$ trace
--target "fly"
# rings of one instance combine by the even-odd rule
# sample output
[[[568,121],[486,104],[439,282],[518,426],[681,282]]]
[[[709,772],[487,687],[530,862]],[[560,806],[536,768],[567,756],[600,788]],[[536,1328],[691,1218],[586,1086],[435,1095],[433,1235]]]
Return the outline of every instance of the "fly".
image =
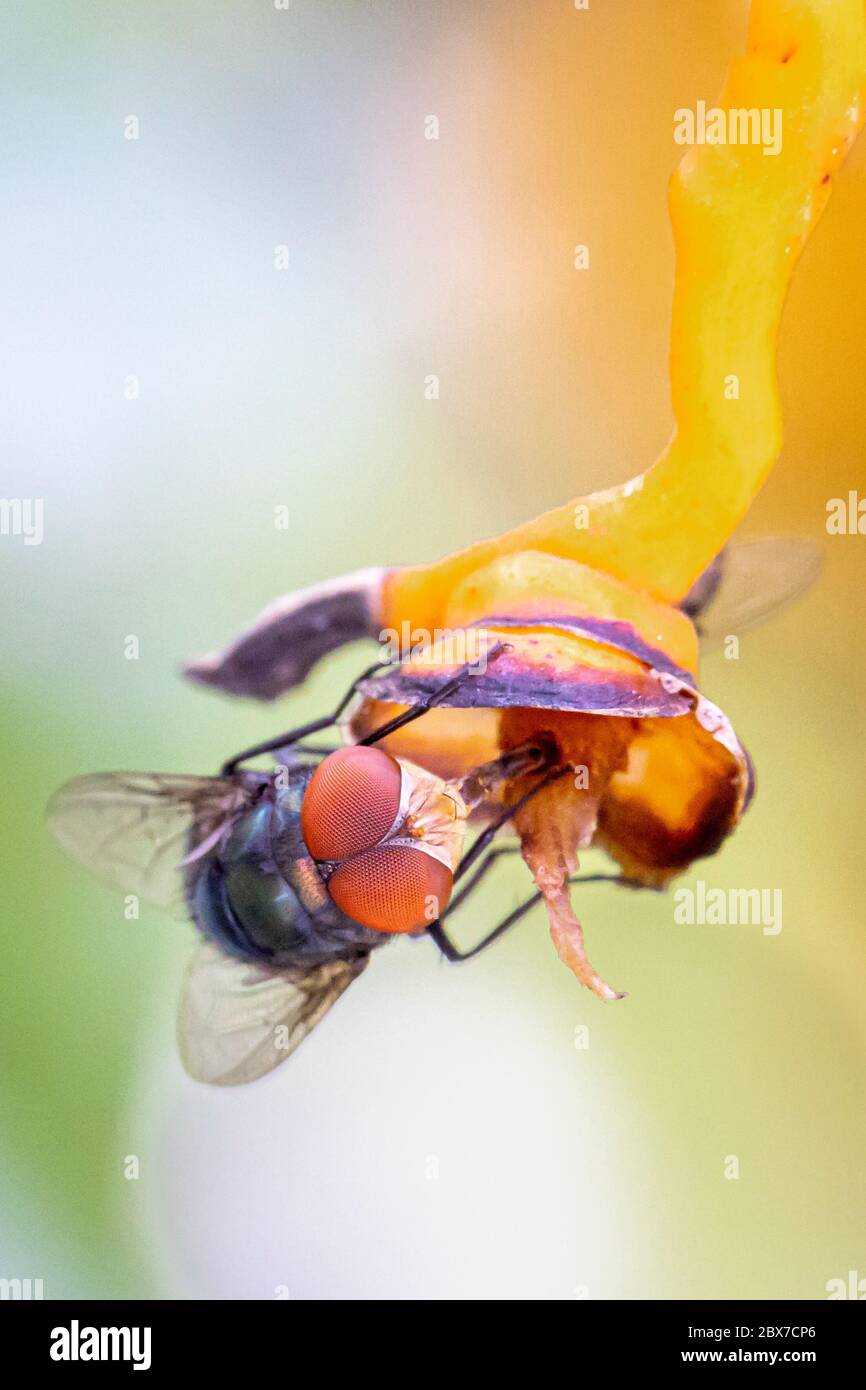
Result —
[[[225,1086],[254,1080],[288,1057],[368,964],[372,953],[397,935],[427,935],[450,962],[472,958],[525,916],[542,895],[536,892],[466,951],[449,934],[450,918],[502,855],[516,850],[493,840],[525,802],[570,770],[553,739],[538,738],[449,781],[376,745],[454,696],[475,677],[471,666],[356,742],[334,750],[313,749],[304,740],[338,724],[358,693],[375,687],[379,662],[359,677],[332,713],[229,758],[218,777],[109,772],[78,778],[57,791],[49,809],[50,827],[65,850],[118,888],[194,921],[202,938],[186,974],[178,1018],[179,1047],[186,1069],[196,1079]],[[768,538],[728,547],[682,602],[706,643],[762,620],[806,589],[818,572],[818,550],[808,542]],[[278,606],[230,651],[226,668],[276,693],[283,676],[286,611]],[[303,620],[318,644],[309,664],[326,650],[323,625],[307,606]],[[592,874],[578,880],[647,886],[622,874]],[[264,753],[276,753],[279,764],[268,772],[243,766]],[[484,825],[467,849],[464,844],[470,815]],[[233,689],[234,673],[223,681],[212,663],[209,680]],[[354,634],[338,624],[340,642]],[[499,648],[491,649],[486,662],[495,663]]]

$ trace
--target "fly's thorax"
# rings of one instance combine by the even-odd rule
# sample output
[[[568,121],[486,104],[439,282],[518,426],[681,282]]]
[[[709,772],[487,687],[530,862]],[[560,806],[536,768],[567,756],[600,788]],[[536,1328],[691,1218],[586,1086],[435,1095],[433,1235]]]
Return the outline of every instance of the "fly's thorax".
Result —
[[[317,863],[310,854],[302,833],[301,811],[305,795],[317,768],[310,765],[291,768],[274,783],[269,838],[271,860],[282,879],[290,886],[310,924],[310,937],[319,947],[331,942],[338,946],[347,942],[366,948],[381,944],[381,936],[356,922],[341,910],[332,899],[327,887],[330,865]]]
[[[346,917],[332,901],[319,871],[307,853],[300,834],[300,803],[311,769],[291,769],[286,780],[275,781],[256,805],[239,818],[221,852],[204,864],[193,889],[191,901],[196,921],[228,953],[278,966],[309,965],[356,948],[367,949],[379,940]]]
[[[281,776],[279,782],[275,781],[271,817],[269,825],[269,853],[279,873],[293,887],[306,911],[312,915],[328,909],[330,901],[324,881],[305,844],[301,826],[301,810],[305,793],[315,771],[311,765],[287,769]]]
[[[238,820],[218,857],[206,865],[197,885],[194,899],[197,919],[224,949],[241,956],[262,961],[278,961],[302,953],[310,936],[312,920],[294,887],[276,870],[271,851],[271,832],[274,806],[270,797],[266,796]]]

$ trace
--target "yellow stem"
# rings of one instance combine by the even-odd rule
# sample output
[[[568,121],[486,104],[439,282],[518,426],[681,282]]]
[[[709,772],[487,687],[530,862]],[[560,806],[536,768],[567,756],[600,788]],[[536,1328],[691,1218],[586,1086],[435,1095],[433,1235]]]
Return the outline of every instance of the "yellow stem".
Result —
[[[832,179],[862,124],[866,86],[866,30],[863,0],[753,0],[746,53],[733,62],[718,108],[705,108],[703,127],[696,111],[694,137],[726,134],[727,143],[694,143],[672,177],[669,200],[677,257],[670,352],[672,403],[676,426],[672,441],[657,463],[633,481],[571,502],[494,539],[483,541],[438,563],[391,573],[384,588],[382,622],[393,627],[403,620],[432,629],[439,621],[452,589],[466,576],[503,555],[536,550],[589,565],[667,602],[677,602],[732,535],[778,456],[782,439],[775,362],[778,323],[793,267],[829,196]],[[688,137],[688,117],[678,114],[676,130]],[[747,143],[731,143],[731,134],[748,130]]]

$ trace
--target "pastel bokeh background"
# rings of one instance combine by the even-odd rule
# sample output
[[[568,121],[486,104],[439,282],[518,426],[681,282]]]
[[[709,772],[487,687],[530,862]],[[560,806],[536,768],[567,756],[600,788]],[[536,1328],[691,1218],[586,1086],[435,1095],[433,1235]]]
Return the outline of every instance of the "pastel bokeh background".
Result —
[[[5,152],[3,495],[45,498],[44,544],[0,538],[3,590],[2,998],[0,1276],[44,1278],[45,1296],[343,1297],[824,1297],[827,1280],[865,1269],[863,711],[865,539],[825,535],[826,502],[864,485],[866,144],[856,148],[797,271],[779,350],[786,431],[784,454],[746,529],[801,532],[824,540],[825,576],[806,602],[742,642],[739,660],[708,659],[702,678],[756,757],[760,795],[736,837],[685,882],[783,889],[784,930],[675,926],[672,900],[588,888],[580,900],[594,963],[630,997],[602,1006],[558,964],[540,914],[470,967],[449,970],[425,942],[386,951],[289,1065],[255,1087],[223,1095],[186,1080],[175,1054],[172,1011],[193,931],[148,909],[128,923],[119,901],[66,861],[42,828],[44,802],[60,781],[109,766],[210,772],[228,752],[328,708],[367,656],[361,649],[336,655],[281,707],[244,707],[182,684],[179,663],[225,641],[272,596],[360,565],[428,559],[646,467],[670,431],[665,358],[673,262],[664,186],[675,161],[673,110],[714,96],[746,30],[742,0],[593,0],[588,13],[563,0],[288,0],[87,3],[34,1],[9,16],[1,102]],[[511,908],[528,887],[516,863],[478,906],[479,927]],[[575,243],[590,245],[590,271],[573,269]],[[439,141],[424,139],[426,116],[439,116]],[[138,1181],[123,1177],[128,1154],[141,1161]],[[289,531],[273,527],[279,505],[290,507]],[[128,115],[139,117],[140,139],[123,138]],[[428,374],[440,377],[439,400],[424,397]],[[129,634],[140,639],[140,660],[124,659]],[[725,1179],[726,1156],[739,1157],[740,1179]]]

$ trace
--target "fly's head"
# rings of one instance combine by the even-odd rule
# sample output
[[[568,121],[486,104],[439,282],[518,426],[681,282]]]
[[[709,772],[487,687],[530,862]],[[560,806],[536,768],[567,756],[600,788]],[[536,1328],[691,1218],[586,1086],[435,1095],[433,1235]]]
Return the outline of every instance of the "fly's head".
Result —
[[[467,811],[458,789],[376,747],[350,746],[331,753],[319,764],[306,787],[301,807],[301,829],[305,845],[325,883],[331,899],[346,916],[374,930],[389,934],[408,933],[425,927],[442,915],[451,895],[454,872],[460,857]]]

